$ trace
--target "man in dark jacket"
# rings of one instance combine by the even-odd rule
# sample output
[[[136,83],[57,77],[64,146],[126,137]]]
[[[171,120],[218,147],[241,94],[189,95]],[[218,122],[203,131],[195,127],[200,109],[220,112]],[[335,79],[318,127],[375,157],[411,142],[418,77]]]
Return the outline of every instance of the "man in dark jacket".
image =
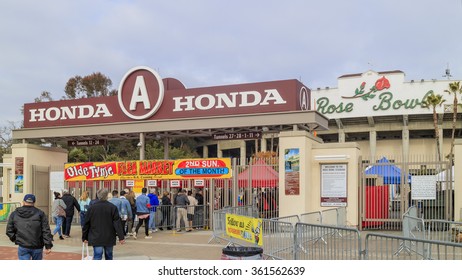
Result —
[[[36,199],[33,194],[26,194],[23,200],[23,206],[18,208],[10,215],[7,226],[6,233],[10,240],[19,246],[18,249],[18,256],[19,260],[41,260],[43,257],[43,247],[45,247],[45,254],[49,254],[53,245],[52,243],[53,239],[49,225],[47,215],[41,210],[35,207],[34,206]]]
[[[65,221],[63,225],[63,236],[67,238],[71,237],[70,236],[71,227],[73,219],[74,213],[74,206],[80,214],[80,210],[81,212],[80,206],[76,198],[70,194],[67,190],[64,190],[63,193],[62,199],[66,205],[67,206],[65,210],[66,214]]]
[[[119,213],[117,207],[108,201],[108,189],[100,189],[97,193],[99,200],[90,207],[85,217],[85,220],[82,231],[82,240],[85,244],[87,241],[89,245],[93,247],[93,260],[102,260],[103,252],[104,251],[105,260],[113,260],[113,246],[116,245],[116,235],[118,236],[120,245],[125,243],[124,234]]]

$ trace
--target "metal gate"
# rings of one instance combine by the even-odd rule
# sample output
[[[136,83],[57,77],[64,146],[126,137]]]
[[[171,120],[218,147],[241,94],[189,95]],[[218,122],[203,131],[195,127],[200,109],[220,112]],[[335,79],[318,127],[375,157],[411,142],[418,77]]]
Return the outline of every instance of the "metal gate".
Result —
[[[405,161],[402,157],[392,156],[383,156],[378,158],[360,159],[360,229],[401,230],[403,215],[410,206],[415,205],[418,210],[418,216],[426,220],[432,219],[453,220],[453,192],[453,168],[449,161],[439,161],[432,158],[421,156],[408,157]]]
[[[40,166],[32,165],[32,189],[31,187],[32,192],[36,197],[36,201],[35,206],[43,211],[48,215],[50,211],[49,212],[50,198],[50,168],[47,166]]]

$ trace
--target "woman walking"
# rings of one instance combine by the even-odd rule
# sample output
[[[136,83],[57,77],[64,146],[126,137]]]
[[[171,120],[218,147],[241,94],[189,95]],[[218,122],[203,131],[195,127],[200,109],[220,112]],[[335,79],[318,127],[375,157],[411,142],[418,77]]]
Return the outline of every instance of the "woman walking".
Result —
[[[85,219],[85,216],[90,205],[90,200],[88,191],[83,191],[83,192],[79,199],[79,203],[81,211],[80,212],[80,219],[81,227],[83,228],[84,223]]]
[[[54,192],[55,199],[52,206],[52,217],[54,222],[56,226],[52,233],[53,237],[57,232],[59,235],[59,239],[63,241],[64,238],[62,234],[62,228],[63,222],[65,218],[65,213],[64,210],[67,206],[61,198],[61,196],[59,192]],[[58,209],[61,207],[63,209]]]

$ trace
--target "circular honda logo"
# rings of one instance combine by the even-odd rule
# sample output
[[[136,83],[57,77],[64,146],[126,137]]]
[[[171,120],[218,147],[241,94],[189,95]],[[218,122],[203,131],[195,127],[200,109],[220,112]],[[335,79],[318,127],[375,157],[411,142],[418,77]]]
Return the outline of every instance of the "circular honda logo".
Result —
[[[140,120],[149,118],[157,112],[161,105],[164,97],[164,86],[162,80],[157,72],[150,68],[141,66],[142,67],[136,67],[128,71],[123,78],[119,86],[118,97],[119,106],[120,106],[125,115],[133,119]]]
[[[302,87],[300,90],[299,97],[299,101],[300,109],[304,111],[310,110],[310,98],[308,89],[306,87]]]

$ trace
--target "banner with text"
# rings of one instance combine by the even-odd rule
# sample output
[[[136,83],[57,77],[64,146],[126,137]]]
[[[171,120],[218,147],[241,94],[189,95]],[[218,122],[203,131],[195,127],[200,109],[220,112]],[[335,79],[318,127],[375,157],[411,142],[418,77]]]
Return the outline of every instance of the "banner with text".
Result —
[[[263,246],[262,227],[262,219],[248,217],[230,214],[226,214],[226,232],[228,236],[249,242],[259,246]]]
[[[231,162],[230,158],[210,158],[206,159],[192,159],[170,160],[142,160],[111,162],[96,162],[74,163],[65,164],[65,170],[64,172],[66,181],[103,180],[158,179],[184,179],[207,178],[231,178]]]

